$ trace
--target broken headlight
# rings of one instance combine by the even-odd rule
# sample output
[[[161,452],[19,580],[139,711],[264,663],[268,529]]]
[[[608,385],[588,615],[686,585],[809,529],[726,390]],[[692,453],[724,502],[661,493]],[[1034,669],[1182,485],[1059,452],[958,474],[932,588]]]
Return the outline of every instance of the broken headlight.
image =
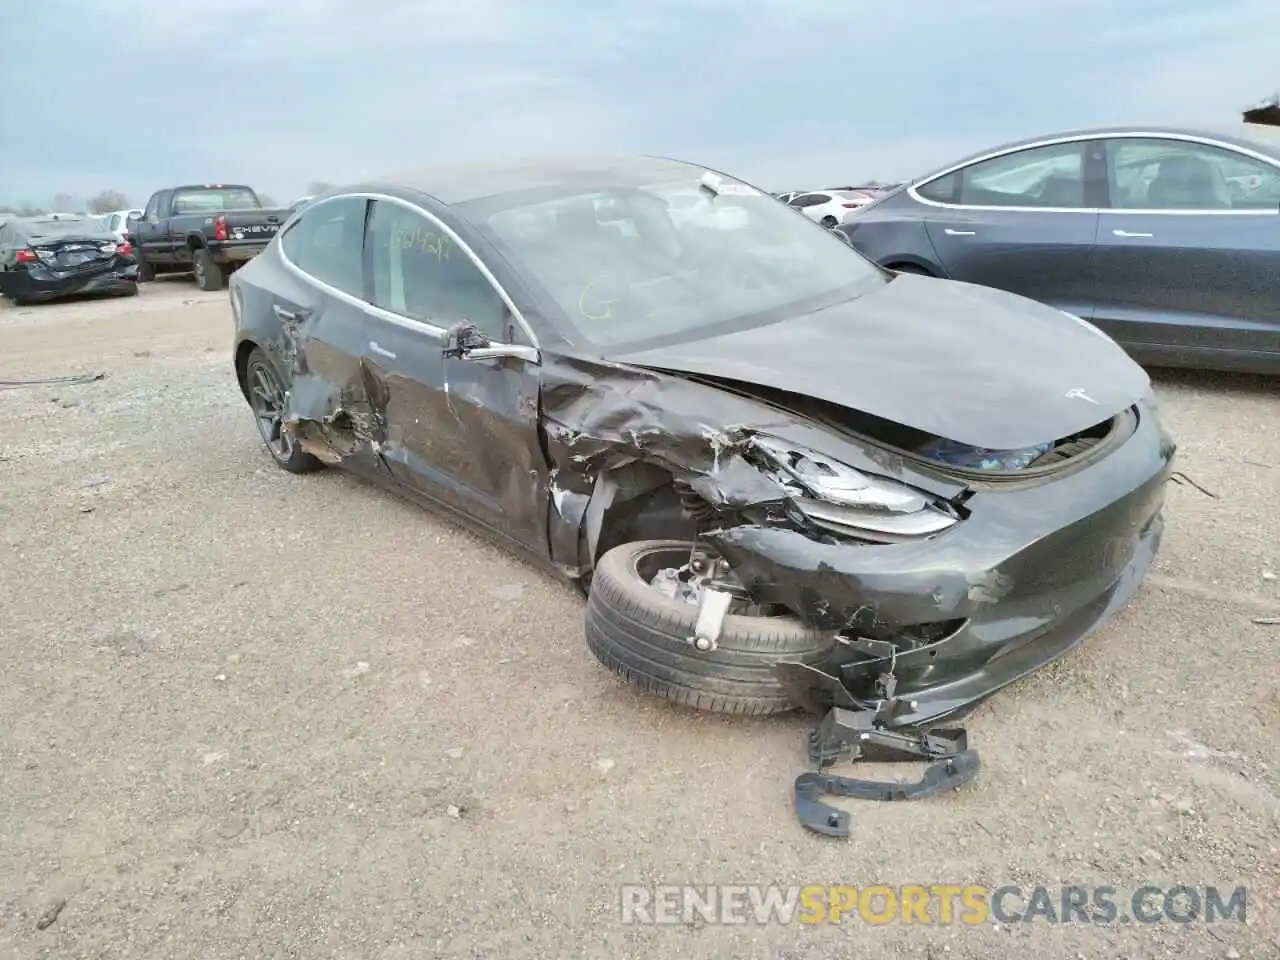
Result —
[[[797,508],[813,523],[839,533],[887,542],[931,536],[953,526],[960,519],[946,504],[899,482],[866,474],[814,451],[773,438],[757,436],[753,444],[768,462],[767,470],[775,480],[789,492]]]

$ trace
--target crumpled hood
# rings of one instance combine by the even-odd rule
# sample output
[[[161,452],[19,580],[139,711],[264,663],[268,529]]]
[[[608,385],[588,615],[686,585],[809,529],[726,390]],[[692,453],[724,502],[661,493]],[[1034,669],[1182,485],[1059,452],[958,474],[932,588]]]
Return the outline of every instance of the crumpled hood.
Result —
[[[1151,387],[1147,374],[1112,339],[1048,306],[1006,292],[970,284],[902,274],[872,292],[851,301],[788,320],[672,346],[612,355],[609,359],[659,370],[716,377],[776,388],[830,402],[964,444],[998,450],[1019,449],[1059,439],[1098,424],[1141,399]]]

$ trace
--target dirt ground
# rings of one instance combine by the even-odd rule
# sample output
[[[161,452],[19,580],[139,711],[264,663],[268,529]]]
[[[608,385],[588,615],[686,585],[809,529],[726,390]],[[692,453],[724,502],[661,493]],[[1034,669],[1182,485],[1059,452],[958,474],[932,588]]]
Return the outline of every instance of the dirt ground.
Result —
[[[1206,490],[1170,485],[1167,535],[1155,572],[1118,620],[1062,661],[990,700],[967,724],[985,766],[969,788],[913,804],[852,803],[855,835],[847,841],[819,839],[797,825],[790,800],[811,718],[719,719],[667,705],[624,687],[593,660],[582,637],[583,604],[573,591],[446,522],[334,470],[299,479],[273,467],[233,381],[227,300],[180,279],[149,285],[137,299],[0,309],[0,380],[105,372],[95,383],[0,389],[0,955],[25,958],[626,957],[1280,957],[1280,628],[1252,621],[1280,614],[1280,392],[1264,380],[1179,373],[1155,375],[1162,412],[1180,444],[1180,468]],[[1005,884],[1248,887],[1248,923],[896,924],[622,924],[619,886],[663,884]]]

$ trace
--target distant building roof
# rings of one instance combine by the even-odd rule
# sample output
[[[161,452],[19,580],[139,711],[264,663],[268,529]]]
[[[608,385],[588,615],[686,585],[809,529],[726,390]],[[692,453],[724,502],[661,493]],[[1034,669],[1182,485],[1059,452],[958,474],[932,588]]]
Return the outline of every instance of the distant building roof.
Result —
[[[1272,98],[1244,111],[1242,115],[1244,122],[1273,125],[1280,126],[1280,94]]]

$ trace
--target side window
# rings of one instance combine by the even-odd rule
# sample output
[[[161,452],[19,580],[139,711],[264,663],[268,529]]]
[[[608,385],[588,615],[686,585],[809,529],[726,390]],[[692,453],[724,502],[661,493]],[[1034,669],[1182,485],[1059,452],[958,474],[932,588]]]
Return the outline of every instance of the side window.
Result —
[[[1084,206],[1084,143],[1070,142],[1030,148],[979,162],[962,170],[957,203],[968,206],[1078,208]]]
[[[1280,169],[1234,151],[1195,142],[1154,138],[1144,139],[1135,138],[1112,141],[1109,174],[1113,207],[1124,209],[1180,210],[1254,210],[1274,212],[1280,208]]]
[[[386,310],[439,327],[447,328],[462,320],[470,321],[492,340],[505,340],[506,307],[498,293],[469,257],[432,220],[405,206],[387,201],[375,201],[369,224],[369,241],[372,251],[373,303]]]
[[[367,200],[355,197],[340,197],[313,208],[300,218],[281,238],[281,247],[285,256],[300,269],[321,281],[351,296],[363,297],[362,245]]]
[[[156,216],[158,212],[159,199],[159,195],[153,195],[148,201],[143,214],[144,218],[151,218]]]
[[[915,191],[922,197],[936,202],[949,203],[955,203],[957,198],[957,189],[960,179],[959,172],[953,172],[921,186]]]

